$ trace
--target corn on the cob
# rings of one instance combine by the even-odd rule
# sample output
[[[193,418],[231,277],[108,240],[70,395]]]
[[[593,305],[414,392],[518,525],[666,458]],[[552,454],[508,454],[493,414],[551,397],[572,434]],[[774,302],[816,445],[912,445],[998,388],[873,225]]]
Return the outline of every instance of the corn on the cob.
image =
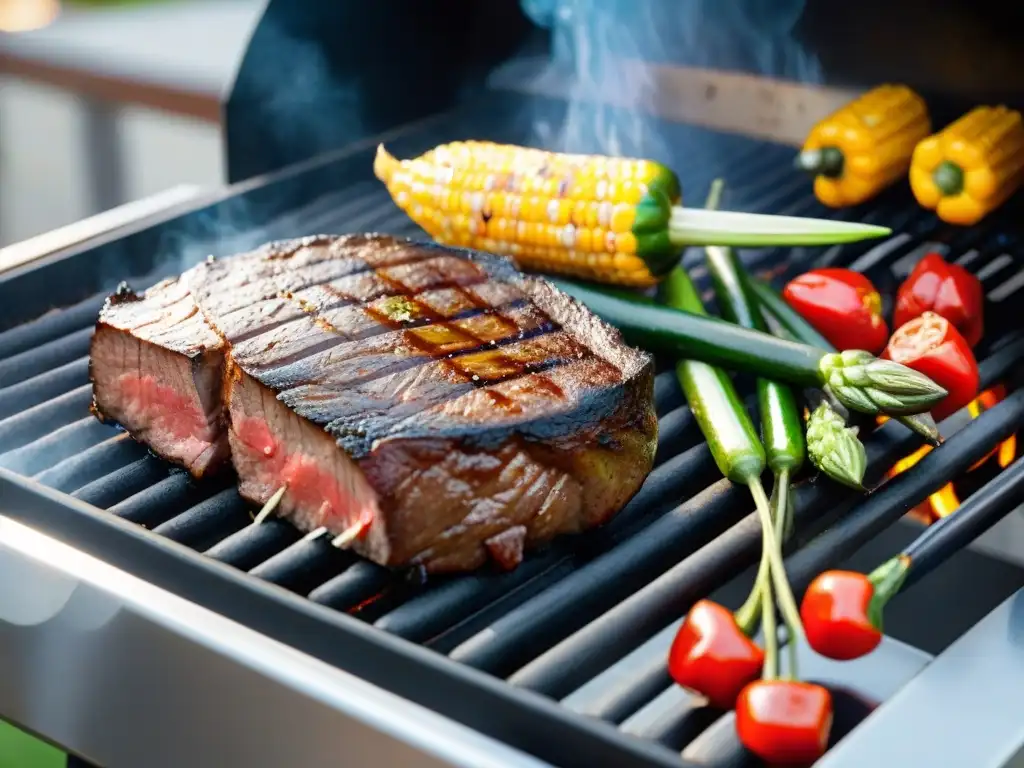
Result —
[[[965,225],[974,224],[1005,201],[1024,181],[1024,123],[1020,113],[1003,106],[992,107],[982,106],[969,112],[940,132],[921,141],[915,149],[910,172],[911,187],[916,198],[923,207],[935,210],[940,218],[950,223]]]
[[[672,203],[679,201],[680,189],[676,175],[658,162],[561,154],[497,144],[469,141],[442,145],[413,160],[400,162],[379,147],[374,172],[386,183],[396,203],[439,242],[512,255],[525,268],[632,286],[649,286],[676,263],[680,248],[668,241],[667,228]]]
[[[511,255],[523,269],[564,274],[599,282],[638,287],[652,286],[676,264],[683,245],[771,245],[836,243],[886,235],[890,230],[859,224],[678,208],[681,190],[675,173],[659,163],[646,160],[563,154],[485,142],[466,141],[442,145],[414,159],[399,161],[379,146],[374,164],[375,175],[384,182],[397,205],[438,242]]]
[[[835,208],[861,204],[906,174],[917,143],[929,134],[931,127],[927,108],[922,98],[907,87],[898,85],[882,85],[864,94],[818,123],[810,133],[797,160],[797,167],[815,174],[814,188],[816,196],[824,204]]]

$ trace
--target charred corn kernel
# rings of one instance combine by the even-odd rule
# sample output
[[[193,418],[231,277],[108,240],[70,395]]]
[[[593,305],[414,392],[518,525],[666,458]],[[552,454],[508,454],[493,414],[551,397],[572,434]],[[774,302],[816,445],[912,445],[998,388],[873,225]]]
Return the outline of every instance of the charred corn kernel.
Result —
[[[812,129],[796,161],[798,167],[815,175],[814,189],[816,196],[824,204],[834,208],[855,205],[867,200],[905,175],[918,142],[929,134],[931,127],[926,105],[921,97],[905,86],[882,85],[864,94],[821,121]]]
[[[914,152],[910,173],[911,187],[916,198],[923,207],[934,210],[946,222],[963,225],[973,225],[1005,201],[1024,181],[1024,123],[1020,113],[1004,106],[990,107],[985,106],[974,109],[938,133],[928,137],[919,143]]]
[[[672,205],[679,202],[680,190],[675,173],[653,161],[552,153],[540,150],[472,141],[442,145],[417,158],[399,161],[380,146],[373,167],[395,201],[414,221],[439,242],[513,254],[517,262],[526,269],[565,274],[594,281],[631,286],[652,286],[677,262],[680,248],[669,241],[668,228]]]

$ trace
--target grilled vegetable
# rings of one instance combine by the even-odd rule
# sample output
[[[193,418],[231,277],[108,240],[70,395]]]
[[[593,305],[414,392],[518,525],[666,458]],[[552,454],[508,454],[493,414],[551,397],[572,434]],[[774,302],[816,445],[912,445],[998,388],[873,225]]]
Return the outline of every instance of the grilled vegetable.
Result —
[[[885,605],[899,590],[906,576],[910,560],[897,556],[869,575],[851,571],[827,571],[815,578],[806,590],[801,606],[801,614],[809,645],[821,655],[838,660],[852,660],[868,654],[878,646],[882,638],[882,613]]]
[[[684,621],[670,649],[669,669],[676,682],[707,697],[714,707],[731,708],[740,690],[760,673],[763,655],[750,638],[756,630],[760,606],[759,593],[761,582],[760,578],[752,594],[754,610],[749,604],[733,615],[713,603],[697,604]],[[732,482],[760,489],[760,477],[765,467],[765,453],[754,427],[727,373],[702,362],[680,360],[675,367],[681,388],[721,473]],[[672,307],[703,316],[705,310],[689,277],[681,266],[676,266],[662,286],[662,297]]]
[[[833,716],[831,696],[827,689],[819,685],[791,680],[761,680],[750,684],[742,691],[736,705],[736,724],[738,736],[743,746],[770,765],[810,765],[826,752]]]
[[[755,429],[729,376],[725,371],[702,362],[682,360],[676,364],[677,376],[688,404],[710,448],[716,463],[723,476],[733,482],[746,485],[753,479],[760,478],[765,466],[765,452]],[[691,280],[681,266],[676,266],[662,287],[665,299],[669,306],[698,316],[706,313]]]
[[[415,159],[399,161],[380,147],[374,165],[375,173],[386,185],[397,205],[439,242],[511,255],[524,268],[628,286],[651,286],[660,280],[676,263],[683,245],[786,245],[845,242],[890,234],[887,228],[832,221],[684,209],[679,207],[680,187],[675,173],[654,161],[565,154],[484,142],[458,142],[440,146]]]
[[[827,384],[837,399],[850,409],[870,414],[885,413],[890,414],[921,413],[946,395],[945,391],[925,376],[858,350],[834,353],[742,328],[720,320],[662,307],[624,291],[601,290],[553,278],[552,284],[585,305],[597,315],[618,328],[635,343],[726,368],[744,371],[797,385],[821,387]]]
[[[795,339],[804,344],[831,352],[835,351],[835,347],[823,336],[802,316],[791,306],[770,285],[757,279],[750,277],[746,282],[747,287],[757,300],[762,309],[772,316]]]
[[[884,348],[888,335],[888,329],[881,313],[881,298],[876,288],[866,276],[853,270],[834,268],[810,270],[787,283],[783,293],[784,299],[838,350],[861,349],[877,354]]]
[[[757,380],[758,399],[761,418],[762,434],[768,465],[775,474],[797,472],[802,465],[806,454],[802,422],[795,396],[789,386],[759,376]],[[707,267],[713,283],[720,310],[725,319],[745,328],[761,331],[767,330],[759,307],[747,294],[739,265],[733,252],[727,247],[713,246],[705,249]],[[720,193],[722,187],[717,181],[712,190]]]
[[[831,352],[836,349],[802,317],[791,307],[766,283],[751,278],[747,280],[748,288],[761,305],[796,341]],[[939,432],[931,416],[926,411],[918,414],[905,414],[896,416],[897,420],[935,446],[942,444]],[[824,471],[824,455],[815,451],[821,450],[822,444],[812,448],[809,442],[808,454],[815,466]],[[841,418],[839,423],[832,419],[832,428],[828,431],[833,431],[837,428],[846,428],[845,422]],[[819,419],[825,420],[825,412],[819,414]],[[837,439],[842,439],[837,433],[832,436]],[[834,413],[830,407],[829,412]]]
[[[980,280],[961,266],[948,263],[938,253],[929,253],[920,260],[898,291],[894,317],[894,326],[899,327],[929,310],[945,318],[961,333],[972,348],[977,345],[983,335],[983,314],[984,294]]]
[[[817,197],[823,204],[836,208],[855,205],[864,202],[905,175],[910,165],[915,145],[929,134],[931,127],[927,108],[923,99],[909,88],[898,85],[882,85],[864,94],[821,121],[813,128],[796,160],[797,167],[815,175],[814,191]]]
[[[845,419],[828,404],[827,400],[823,400],[811,414],[807,422],[807,451],[813,465],[837,482],[857,490],[864,490],[863,479],[867,464],[866,451],[858,436],[858,429],[847,426]]]
[[[789,484],[791,475],[800,469],[805,459],[806,449],[801,415],[796,398],[789,386],[759,376],[757,382],[758,400],[763,442],[767,462],[775,477],[772,501],[772,514],[776,540],[780,543],[785,536],[790,505]],[[721,312],[725,319],[751,330],[765,330],[765,323],[758,305],[747,292],[743,271],[731,249],[717,246],[705,249],[707,267],[713,283]],[[770,557],[763,556],[755,588],[746,604],[736,615],[742,620],[754,607],[758,598],[758,585],[765,585],[771,565]],[[717,180],[712,186],[712,195],[721,195],[722,183]]]
[[[972,225],[999,206],[1019,187],[1024,176],[1024,123],[1020,113],[1003,106],[993,107],[981,106],[966,114],[940,132],[921,141],[914,150],[910,173],[911,188],[920,205],[935,211],[942,220],[953,224]]]
[[[671,646],[668,661],[668,672],[678,684],[706,697],[712,706],[722,709],[731,709],[740,691],[760,674],[764,657],[763,651],[749,638],[754,631],[740,627],[732,613],[722,606],[709,600],[701,600],[690,609]]]
[[[932,415],[939,421],[967,405],[977,396],[980,382],[977,362],[966,340],[948,320],[932,312],[927,312],[902,326],[894,333],[885,351],[886,358],[904,365],[923,374],[947,391],[947,396],[932,407]]]

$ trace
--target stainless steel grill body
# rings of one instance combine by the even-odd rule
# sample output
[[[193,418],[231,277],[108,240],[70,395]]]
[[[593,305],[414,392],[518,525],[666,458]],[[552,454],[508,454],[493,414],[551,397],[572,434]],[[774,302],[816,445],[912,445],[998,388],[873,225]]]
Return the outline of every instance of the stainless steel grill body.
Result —
[[[139,290],[212,254],[225,257],[274,239],[324,232],[418,233],[371,176],[373,145],[382,138],[398,156],[413,156],[443,141],[466,137],[538,144],[538,126],[565,124],[566,101],[519,92],[491,91],[469,104],[266,177],[244,181],[193,211],[112,233],[91,244],[19,267],[0,277],[0,504],[0,565],[13,585],[0,598],[0,713],[104,765],[306,765],[395,763],[405,765],[730,765],[741,759],[729,718],[707,711],[669,682],[664,656],[677,622],[695,600],[712,593],[727,603],[740,599],[759,548],[758,530],[747,495],[720,479],[669,369],[656,377],[660,433],[657,466],[636,499],[606,528],[552,545],[509,574],[484,573],[420,582],[356,559],[273,519],[257,527],[231,484],[195,483],[88,414],[87,354],[92,325],[105,294],[124,278]],[[1013,393],[914,469],[865,500],[825,482],[803,483],[797,494],[799,535],[789,563],[797,583],[850,558],[868,565],[894,552],[915,532],[897,519],[1024,425],[1024,392],[1014,389],[1023,345],[1016,308],[1024,282],[1012,208],[970,231],[946,226],[915,205],[902,187],[859,209],[832,213],[814,201],[808,181],[790,171],[791,146],[647,118],[690,200],[701,200],[712,178],[728,178],[728,205],[733,209],[816,216],[837,215],[890,226],[898,233],[885,242],[820,249],[777,249],[742,253],[750,269],[779,283],[814,265],[850,266],[864,271],[888,294],[928,249],[939,249],[980,276],[988,295],[988,337],[979,349],[985,385],[1006,381]],[[885,750],[887,711],[911,718],[904,704],[947,656],[909,683],[932,658],[1024,583],[1022,569],[965,551],[934,576],[901,598],[889,631],[925,650],[889,638],[877,653],[853,664],[831,664],[804,653],[809,674],[851,694],[842,697],[835,735],[845,735],[873,706],[886,701],[829,759],[834,766]],[[908,431],[890,422],[866,439],[873,480],[919,444]],[[1018,501],[1024,466],[1019,462],[974,490],[972,501],[1010,509]],[[952,646],[1018,655],[1016,636],[992,634],[1003,607]],[[982,733],[970,743],[975,766],[1000,764]],[[941,605],[951,581],[972,597],[961,605]],[[950,722],[932,741],[964,739],[961,724]],[[708,284],[696,251],[684,258],[704,290]],[[999,755],[1017,734],[1000,724]],[[581,138],[576,151],[601,149]],[[1016,699],[1003,685],[1004,707]]]

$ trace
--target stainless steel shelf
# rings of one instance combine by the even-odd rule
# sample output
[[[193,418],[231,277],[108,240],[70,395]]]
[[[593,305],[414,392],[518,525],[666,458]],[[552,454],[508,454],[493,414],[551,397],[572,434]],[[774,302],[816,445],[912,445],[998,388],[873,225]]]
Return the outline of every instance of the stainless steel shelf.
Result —
[[[21,524],[0,516],[0,716],[108,768],[147,766],[158,768],[245,766],[252,768],[291,766],[386,765],[413,768],[460,766],[467,768],[540,768],[546,764],[156,587]]]

